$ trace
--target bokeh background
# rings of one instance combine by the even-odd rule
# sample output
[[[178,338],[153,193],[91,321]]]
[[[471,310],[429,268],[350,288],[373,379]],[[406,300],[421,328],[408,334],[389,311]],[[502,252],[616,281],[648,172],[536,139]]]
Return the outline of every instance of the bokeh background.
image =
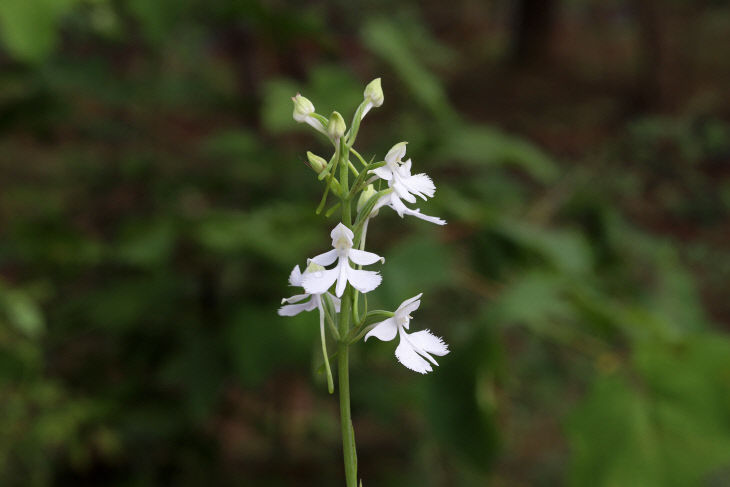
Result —
[[[369,299],[374,307],[389,308],[422,290],[425,298],[413,324],[444,336],[452,351],[433,374],[421,376],[404,369],[393,358],[395,343],[369,342],[354,349],[351,380],[360,472],[366,486],[730,486],[730,118],[730,2],[723,0],[320,1],[232,0],[3,0],[0,4],[0,486],[335,486],[343,483],[336,396],[328,396],[322,375],[315,315],[281,318],[275,314],[292,266],[328,248],[332,220],[313,214],[322,190],[304,162],[307,149],[327,157],[329,148],[316,134],[291,120],[291,96],[301,91],[325,114],[337,108],[349,122],[367,81],[382,76],[386,104],[367,115],[357,145],[366,158],[382,156],[393,143],[406,139],[415,166],[433,176],[439,191],[421,210],[448,219],[445,228],[382,211],[369,230],[369,249],[387,257],[383,284]]]

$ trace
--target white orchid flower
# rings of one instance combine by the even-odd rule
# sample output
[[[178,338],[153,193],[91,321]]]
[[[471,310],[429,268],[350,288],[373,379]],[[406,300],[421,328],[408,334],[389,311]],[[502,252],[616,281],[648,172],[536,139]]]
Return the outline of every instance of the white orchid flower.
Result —
[[[314,117],[315,108],[310,100],[298,93],[297,95],[291,98],[294,104],[293,116],[294,120],[300,123],[306,123],[318,131],[329,137],[327,131],[321,121]]]
[[[395,355],[399,362],[409,369],[422,374],[433,371],[431,364],[439,365],[431,355],[443,356],[449,353],[448,346],[441,338],[434,335],[428,330],[424,330],[409,334],[405,332],[409,327],[411,315],[409,314],[419,308],[422,293],[403,302],[395,312],[394,316],[376,324],[365,336],[365,342],[371,335],[383,341],[392,341],[398,332],[401,341],[395,351]]]
[[[311,311],[316,308],[319,312],[320,335],[324,362],[327,376],[328,392],[333,393],[334,388],[331,370],[329,364],[324,327],[325,319],[325,313],[322,296],[327,296],[331,300],[336,312],[340,312],[341,300],[327,292],[322,293],[305,293],[282,299],[282,303],[297,303],[295,304],[288,304],[280,307],[278,314],[282,316],[293,316],[303,311]],[[301,287],[305,275],[320,271],[324,268],[311,262],[302,275],[298,265],[293,268],[289,278],[289,282],[291,286]],[[311,298],[307,301],[302,303],[307,297]]]
[[[359,265],[369,265],[379,261],[384,262],[384,258],[373,253],[352,248],[354,235],[352,231],[340,222],[331,232],[333,250],[328,251],[309,260],[321,266],[329,266],[337,260],[337,264],[333,269],[317,271],[303,276],[302,283],[305,290],[311,294],[320,294],[325,292],[337,281],[335,293],[338,298],[343,294],[348,281],[356,289],[364,293],[371,291],[379,285],[382,279],[378,272],[355,269],[350,265],[349,261]]]
[[[387,154],[385,158],[385,166],[371,170],[372,173],[387,181],[389,185],[400,198],[405,200],[410,203],[416,203],[416,196],[421,197],[424,201],[429,197],[433,197],[436,188],[430,177],[423,173],[411,175],[411,158],[404,162],[401,161],[405,154],[407,142],[400,142],[392,147]]]
[[[278,314],[282,316],[294,316],[303,311],[311,311],[318,308],[322,313],[322,296],[327,295],[332,301],[336,312],[339,312],[340,304],[340,299],[327,292],[323,293],[308,293],[295,295],[288,298],[282,299],[282,304],[287,303],[298,303],[296,304],[287,304],[283,306],[278,310]],[[310,265],[305,271],[303,275],[298,265],[293,268],[289,278],[289,282],[291,286],[302,287],[302,280],[305,275],[320,271],[323,267],[315,265]],[[308,301],[302,302],[309,297]]]
[[[430,177],[424,173],[411,175],[411,158],[403,163],[402,159],[405,155],[407,142],[400,142],[390,149],[385,158],[385,166],[371,170],[376,176],[388,182],[388,186],[393,189],[393,193],[383,196],[376,204],[372,213],[384,206],[390,206],[401,218],[405,215],[410,215],[440,225],[447,224],[443,219],[421,213],[419,209],[412,209],[406,206],[402,200],[415,204],[417,195],[424,200],[434,195],[436,188]]]

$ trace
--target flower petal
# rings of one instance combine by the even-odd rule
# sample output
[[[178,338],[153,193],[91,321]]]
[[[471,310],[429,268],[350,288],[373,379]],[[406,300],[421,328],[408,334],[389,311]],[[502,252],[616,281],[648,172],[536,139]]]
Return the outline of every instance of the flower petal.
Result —
[[[295,295],[288,298],[286,298],[282,299],[282,303],[296,303],[303,300],[304,299],[311,296],[310,294],[298,294],[300,295]]]
[[[348,255],[350,260],[352,260],[355,264],[364,265],[369,265],[374,263],[378,261],[384,262],[384,258],[374,253],[360,250],[352,248],[354,249],[350,249]]]
[[[338,272],[337,283],[335,292],[336,296],[341,297],[344,292],[347,283],[348,277],[348,270],[350,270],[349,262],[345,259],[340,259],[336,268]]]
[[[389,182],[389,185],[395,192],[399,197],[411,203],[416,203],[416,198],[409,192],[407,187],[398,179],[394,179],[393,181]]]
[[[433,197],[435,193],[436,188],[430,177],[424,173],[421,173],[401,179],[403,184],[410,192],[420,196],[424,201],[429,197]]]
[[[394,339],[398,330],[397,325],[395,319],[392,317],[378,323],[365,335],[364,340],[365,342],[369,337],[373,336],[377,338],[382,341],[390,341]]]
[[[327,291],[337,279],[339,271],[337,268],[329,270],[317,271],[309,273],[304,273],[302,281],[302,285],[307,292],[311,294],[321,294]]]
[[[384,166],[374,169],[370,170],[370,172],[374,174],[380,178],[384,180],[389,181],[391,180],[393,176],[392,171],[388,168]]]
[[[293,316],[303,311],[311,311],[317,307],[316,301],[313,298],[309,301],[304,303],[296,304],[285,305],[279,308],[278,313],[281,316]]]
[[[405,214],[439,225],[444,225],[448,222],[440,218],[433,216],[426,215],[420,212],[420,209],[413,210],[404,206],[405,210],[404,211]]]
[[[353,243],[354,233],[346,226],[341,222],[331,231],[332,245],[335,248],[342,247],[347,248],[351,248]]]
[[[338,252],[335,248],[329,251],[322,254],[318,255],[311,259],[308,260],[322,266],[328,266],[335,262],[338,256]]]
[[[395,355],[399,362],[409,369],[422,374],[430,372],[433,370],[429,363],[417,353],[405,335],[405,332],[400,331],[400,342],[395,352]]]
[[[400,162],[404,156],[406,152],[406,148],[407,142],[399,142],[392,147],[385,156],[385,160],[392,163],[395,162]]]
[[[401,218],[403,218],[404,214],[409,210],[401,200],[396,193],[390,193],[390,197],[389,206],[395,210]]]
[[[441,338],[434,335],[428,330],[423,330],[410,334],[408,337],[410,342],[412,343],[419,353],[433,354],[439,356],[443,356],[449,353],[448,345]]]
[[[347,279],[353,287],[361,292],[366,293],[376,288],[381,283],[382,278],[378,273],[373,271],[359,270],[348,268],[347,271]]]
[[[418,309],[420,305],[420,299],[423,293],[419,293],[419,294],[402,302],[400,306],[397,308],[396,312],[399,313],[409,314]]]
[[[289,278],[289,284],[292,286],[301,286],[302,274],[298,265],[296,265],[291,272]]]

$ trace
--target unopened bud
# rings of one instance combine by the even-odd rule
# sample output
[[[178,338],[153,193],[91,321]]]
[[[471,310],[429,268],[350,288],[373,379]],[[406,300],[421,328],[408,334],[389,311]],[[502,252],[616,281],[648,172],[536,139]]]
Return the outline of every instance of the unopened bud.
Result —
[[[311,114],[315,112],[315,108],[311,101],[305,97],[298,93],[298,94],[292,98],[294,105],[293,117],[296,121],[301,123],[306,121],[306,120]]]
[[[372,184],[369,184],[361,193],[357,205],[357,210],[359,213],[367,203],[377,192]],[[369,216],[377,216],[377,210],[376,210]]]
[[[327,165],[327,161],[321,157],[308,151],[307,153],[307,157],[310,165],[314,170],[317,174],[321,173]]]
[[[335,110],[330,117],[328,122],[327,129],[329,136],[334,140],[341,138],[344,134],[346,130],[346,125],[344,120],[342,116]]]
[[[369,83],[366,87],[364,91],[364,98],[369,100],[374,107],[379,107],[383,104],[384,100],[384,96],[381,85],[381,78],[376,78]]]

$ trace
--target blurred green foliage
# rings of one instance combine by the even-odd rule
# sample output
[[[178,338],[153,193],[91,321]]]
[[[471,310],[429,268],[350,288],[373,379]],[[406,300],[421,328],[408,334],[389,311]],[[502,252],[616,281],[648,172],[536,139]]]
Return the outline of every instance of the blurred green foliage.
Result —
[[[471,59],[428,28],[436,17],[431,3],[405,2],[386,18],[374,6],[313,3],[301,8],[254,0],[238,2],[61,0],[0,2],[0,134],[0,485],[340,485],[337,405],[322,383],[314,317],[279,318],[275,313],[292,266],[325,247],[332,222],[314,215],[320,188],[304,163],[305,151],[321,152],[311,133],[291,119],[291,95],[302,91],[322,112],[353,110],[367,81],[382,74],[386,103],[365,119],[360,138],[364,157],[384,153],[399,138],[409,141],[409,156],[438,183],[438,195],[422,209],[450,221],[443,231],[381,210],[368,235],[369,247],[387,256],[383,284],[368,300],[385,309],[418,292],[426,293],[415,320],[445,338],[452,350],[434,374],[418,378],[395,363],[392,346],[368,343],[355,349],[351,383],[360,468],[367,485],[398,486],[485,485],[726,485],[730,476],[730,340],[721,322],[730,260],[722,246],[730,212],[730,125],[722,109],[693,109],[677,115],[640,114],[623,119],[607,143],[589,143],[586,155],[558,158],[527,137],[496,127],[489,91],[459,89],[458,72],[476,77],[484,58]],[[565,2],[580,12],[593,2]],[[564,138],[580,137],[578,123]],[[488,2],[496,14],[504,2]]]

